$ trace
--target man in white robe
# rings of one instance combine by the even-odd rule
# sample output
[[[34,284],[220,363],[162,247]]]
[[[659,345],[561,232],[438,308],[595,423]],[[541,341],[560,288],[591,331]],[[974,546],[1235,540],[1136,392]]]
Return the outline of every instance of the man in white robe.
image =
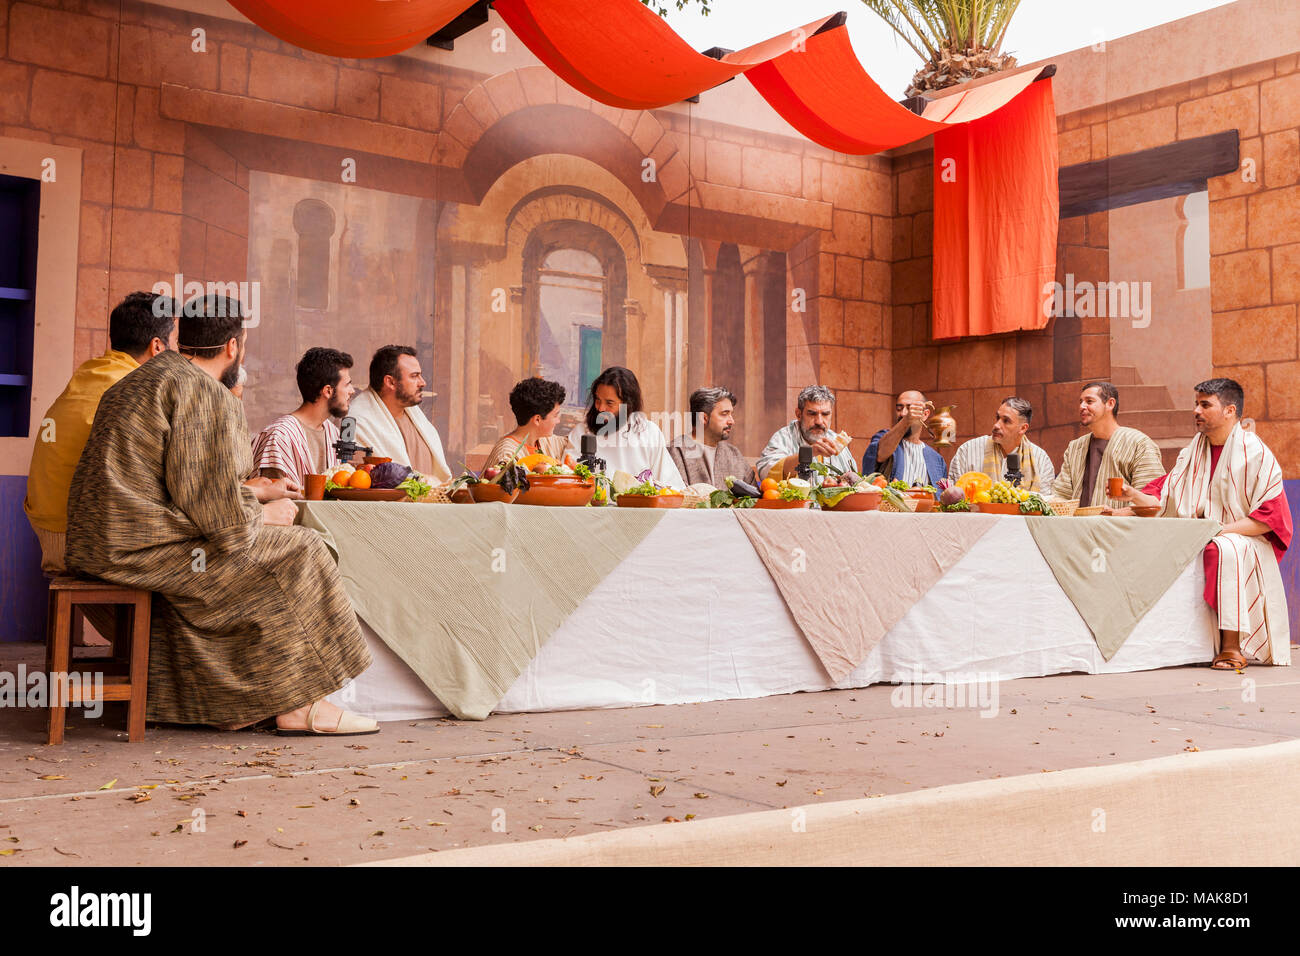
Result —
[[[1160,516],[1214,519],[1223,528],[1206,548],[1206,599],[1218,612],[1220,629],[1217,654],[1211,665],[1217,669],[1238,669],[1250,661],[1279,665],[1290,664],[1289,613],[1278,561],[1289,545],[1292,530],[1290,511],[1283,487],[1282,472],[1273,454],[1257,435],[1242,428],[1239,419],[1244,397],[1241,386],[1231,379],[1212,379],[1197,385],[1195,420],[1198,434],[1181,453],[1172,471],[1139,491],[1126,484],[1123,497],[1137,505],[1161,505]]]

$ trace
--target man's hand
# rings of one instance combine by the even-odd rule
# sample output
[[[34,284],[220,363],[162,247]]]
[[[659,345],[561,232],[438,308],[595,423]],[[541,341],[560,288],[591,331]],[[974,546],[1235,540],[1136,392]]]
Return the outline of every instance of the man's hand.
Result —
[[[264,525],[279,526],[293,526],[297,515],[297,508],[290,499],[282,497],[262,504]]]
[[[299,499],[303,498],[301,485],[289,478],[281,478],[273,479],[260,476],[248,480],[244,484],[252,490],[260,503],[266,503],[282,499]]]
[[[923,425],[928,418],[926,405],[918,403],[910,403],[905,410],[902,419],[906,424],[908,433],[914,425]]]
[[[839,446],[836,440],[829,435],[826,435],[810,444],[814,455],[829,458],[835,456],[838,452]],[[797,462],[797,454],[795,457]]]
[[[1118,496],[1119,500],[1127,501],[1136,506],[1156,506],[1160,505],[1160,498],[1145,494],[1132,487],[1129,483],[1125,482],[1123,485],[1121,494]]]

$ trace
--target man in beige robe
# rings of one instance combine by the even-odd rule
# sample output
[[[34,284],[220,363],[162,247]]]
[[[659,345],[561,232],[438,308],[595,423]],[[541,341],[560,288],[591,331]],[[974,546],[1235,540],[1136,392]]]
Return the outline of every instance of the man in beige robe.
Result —
[[[1137,429],[1120,426],[1117,421],[1120,397],[1118,389],[1110,382],[1089,382],[1080,392],[1080,422],[1089,432],[1070,442],[1065,451],[1060,472],[1056,477],[1053,492],[1056,498],[1079,501],[1081,506],[1120,506],[1122,502],[1107,497],[1107,479],[1119,478],[1139,490],[1165,473],[1160,451],[1153,440]]]
[[[240,484],[252,468],[250,444],[239,400],[230,393],[245,350],[239,302],[212,295],[186,305],[178,324],[178,352],[164,352],[105,391],[70,488],[66,563],[71,571],[154,592],[147,710],[150,720],[236,727],[274,716],[279,732],[293,735],[374,733],[376,722],[345,713],[323,699],[368,667],[370,657],[332,557],[316,533],[293,525],[297,507],[286,498],[258,501],[283,486]]]
[[[703,491],[727,488],[726,480],[729,476],[754,485],[758,483],[753,468],[729,439],[733,430],[736,399],[725,387],[713,386],[698,389],[690,395],[689,404],[693,433],[679,435],[669,443],[668,449],[686,485]]]
[[[372,449],[375,456],[388,457],[424,476],[434,485],[444,484],[452,480],[438,431],[419,407],[426,384],[415,350],[408,346],[389,345],[381,348],[373,356],[369,369],[369,389],[357,393],[352,400],[349,413],[356,421],[356,442]]]

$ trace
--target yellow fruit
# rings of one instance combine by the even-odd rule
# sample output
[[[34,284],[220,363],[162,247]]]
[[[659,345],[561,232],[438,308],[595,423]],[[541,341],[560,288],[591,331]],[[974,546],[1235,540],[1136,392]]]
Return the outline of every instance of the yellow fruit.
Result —
[[[972,494],[976,494],[982,491],[986,491],[992,486],[993,482],[991,478],[986,474],[982,472],[971,471],[963,474],[956,480],[956,484],[965,488],[969,486],[973,488],[973,492],[968,492],[968,497]]]
[[[558,460],[548,455],[538,453],[521,457],[516,463],[521,466],[526,470],[531,472],[538,464],[544,464],[548,467],[559,464]]]

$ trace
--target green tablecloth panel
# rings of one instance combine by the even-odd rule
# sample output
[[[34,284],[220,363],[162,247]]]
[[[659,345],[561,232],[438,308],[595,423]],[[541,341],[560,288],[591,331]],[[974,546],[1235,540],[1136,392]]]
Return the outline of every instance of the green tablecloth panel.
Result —
[[[1112,659],[1141,619],[1221,528],[1217,521],[1201,519],[1148,518],[1099,516],[1067,519],[1029,518],[1027,527],[1055,577],[1092,632],[1105,661]]]
[[[466,506],[326,501],[300,503],[300,523],[319,531],[337,554],[343,583],[357,612],[457,718],[484,719],[559,626],[609,572],[627,557],[662,518],[662,510],[566,509],[489,504]]]

